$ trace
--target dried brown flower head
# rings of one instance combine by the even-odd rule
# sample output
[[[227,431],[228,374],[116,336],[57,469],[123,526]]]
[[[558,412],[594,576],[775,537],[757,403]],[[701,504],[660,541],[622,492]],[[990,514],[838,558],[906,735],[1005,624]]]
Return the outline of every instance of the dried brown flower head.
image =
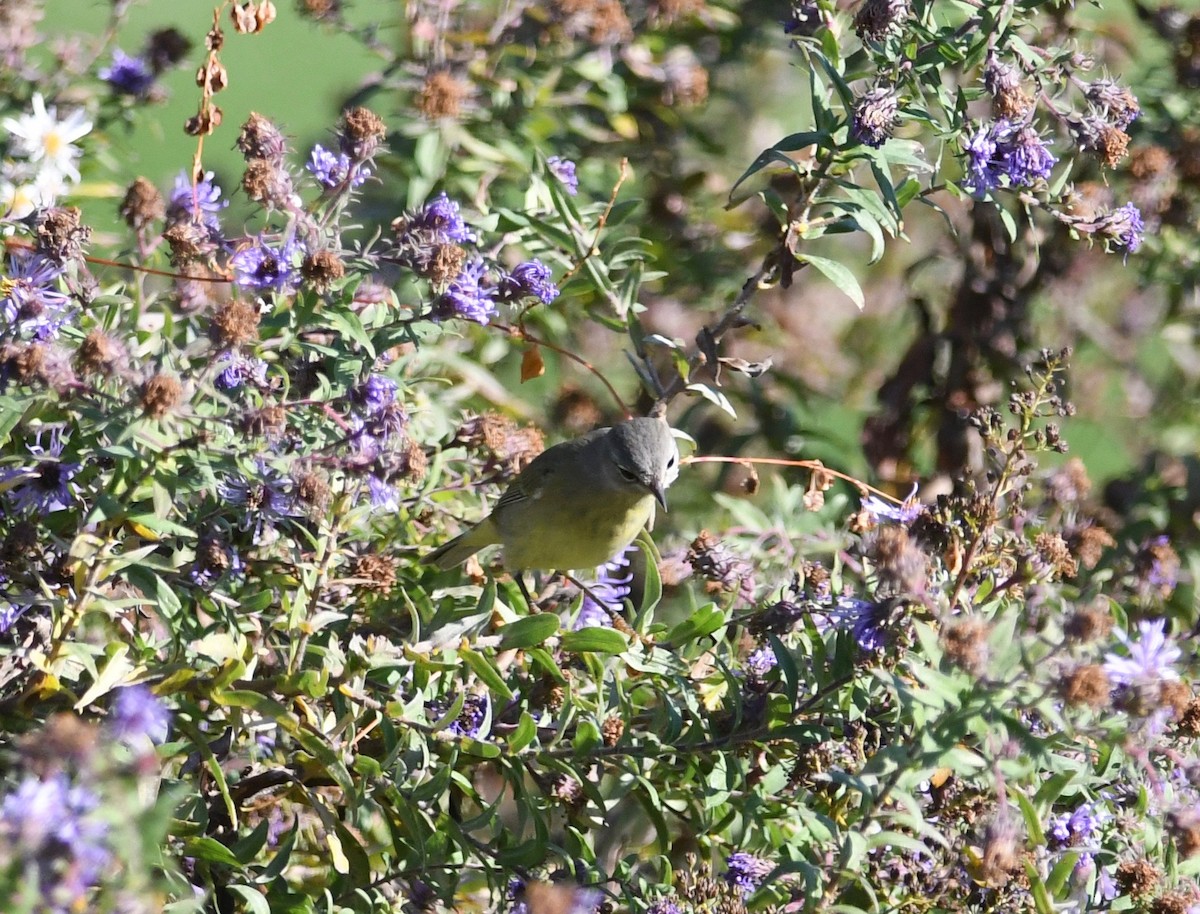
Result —
[[[249,438],[256,438],[260,437],[274,440],[282,437],[287,427],[287,409],[283,406],[276,404],[270,404],[258,409],[247,410],[241,417],[240,426],[242,433]]]
[[[1103,556],[1104,551],[1116,545],[1116,541],[1103,527],[1093,524],[1089,524],[1072,532],[1068,540],[1072,553],[1083,567],[1088,570],[1095,568]]]
[[[290,204],[294,196],[294,191],[291,177],[282,166],[263,158],[254,158],[248,160],[242,176],[241,186],[249,200],[283,210]]]
[[[239,299],[232,299],[219,307],[212,315],[209,331],[210,338],[218,347],[232,349],[257,338],[260,319],[259,310],[254,306]]]
[[[899,29],[911,14],[910,0],[864,0],[854,17],[854,28],[859,37],[864,40],[881,40],[891,32]]]
[[[944,628],[941,638],[947,661],[976,677],[984,674],[989,656],[988,637],[990,633],[990,627],[986,621],[981,618],[972,616],[960,619]]]
[[[1111,692],[1111,685],[1103,667],[1094,663],[1076,666],[1062,677],[1058,684],[1058,691],[1064,701],[1073,706],[1087,706],[1097,710],[1108,705]]]
[[[1134,860],[1126,860],[1118,864],[1115,873],[1115,881],[1122,894],[1131,896],[1134,900],[1146,897],[1157,887],[1160,877],[1158,870],[1149,860],[1142,858]]]
[[[461,112],[463,102],[469,94],[469,85],[447,70],[439,69],[431,72],[426,76],[416,99],[415,106],[418,112],[427,119],[456,118]]]
[[[1086,607],[1077,610],[1068,618],[1064,625],[1064,632],[1068,639],[1078,643],[1086,644],[1107,637],[1114,625],[1112,617],[1107,611],[1094,607]]]
[[[888,524],[879,527],[870,543],[869,553],[874,563],[879,592],[883,595],[922,595],[927,586],[928,558],[902,525]]]
[[[981,879],[989,886],[1000,886],[1005,884],[1020,866],[1019,843],[1017,829],[1007,818],[997,818],[988,824],[983,838],[981,859],[978,868]]]
[[[369,109],[360,106],[347,111],[343,116],[341,122],[341,132],[344,150],[351,156],[360,160],[368,158],[377,150],[387,133],[386,125],[380,117]]]
[[[602,740],[606,746],[614,746],[618,744],[625,731],[625,724],[623,719],[619,715],[614,713],[607,716],[603,722],[601,728]]]
[[[1039,558],[1044,565],[1050,569],[1053,578],[1072,578],[1078,573],[1078,564],[1072,555],[1067,544],[1059,533],[1046,531],[1039,534],[1035,541],[1035,548]]]
[[[180,404],[183,394],[183,388],[178,378],[171,373],[159,372],[149,378],[141,388],[139,403],[144,414],[153,419],[162,419]]]
[[[299,502],[304,505],[313,513],[319,513],[328,505],[332,496],[332,491],[328,481],[323,474],[311,469],[307,469],[296,475],[294,491]]]
[[[38,212],[34,226],[36,250],[54,262],[62,264],[68,261],[81,259],[83,255],[83,248],[90,238],[92,231],[91,227],[82,224],[82,211],[76,207],[52,207]]]
[[[485,414],[464,420],[455,439],[469,447],[482,449],[486,454],[489,468],[498,470],[505,476],[516,475],[535,457],[545,449],[544,439],[539,431],[532,426],[519,427],[513,420],[496,413]]]
[[[242,127],[235,144],[246,160],[261,159],[277,167],[281,165],[287,152],[287,142],[280,130],[267,118],[252,111]]]
[[[363,554],[356,559],[353,568],[353,576],[359,580],[356,586],[363,590],[384,594],[389,594],[396,581],[396,565],[395,561],[385,556],[374,554]]]
[[[118,209],[119,214],[130,228],[139,232],[143,231],[153,223],[164,218],[166,210],[165,200],[155,185],[144,177],[138,177],[129,185]]]
[[[330,250],[321,250],[310,254],[306,254],[302,261],[300,269],[303,281],[319,294],[323,294],[331,288],[333,284],[344,277],[346,272],[345,265],[339,256]]]

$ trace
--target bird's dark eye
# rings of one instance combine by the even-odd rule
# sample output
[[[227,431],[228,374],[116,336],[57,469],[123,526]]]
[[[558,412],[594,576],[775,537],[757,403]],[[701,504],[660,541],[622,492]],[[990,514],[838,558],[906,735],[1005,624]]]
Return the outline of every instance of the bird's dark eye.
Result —
[[[676,462],[676,455],[672,454],[669,459],[667,463],[667,467],[670,468],[674,466]]]
[[[618,471],[622,477],[624,479],[629,482],[638,482],[638,475],[633,471],[623,466],[618,465]]]

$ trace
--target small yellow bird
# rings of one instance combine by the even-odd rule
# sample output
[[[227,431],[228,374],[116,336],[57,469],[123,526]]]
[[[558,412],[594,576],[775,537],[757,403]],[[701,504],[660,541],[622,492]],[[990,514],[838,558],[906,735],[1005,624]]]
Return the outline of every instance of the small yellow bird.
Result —
[[[509,485],[488,517],[424,557],[421,562],[446,570],[460,564],[477,551],[494,543],[503,545],[503,565],[510,571],[591,569],[609,560],[629,545],[643,527],[652,526],[656,502],[666,509],[665,490],[678,475],[679,452],[667,422],[657,418],[636,418],[610,428],[603,428],[551,447],[536,457]]]

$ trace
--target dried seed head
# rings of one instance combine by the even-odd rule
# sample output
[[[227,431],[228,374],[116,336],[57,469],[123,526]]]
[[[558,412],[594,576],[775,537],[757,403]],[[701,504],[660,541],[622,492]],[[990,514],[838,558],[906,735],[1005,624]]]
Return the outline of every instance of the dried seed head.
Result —
[[[1071,554],[1067,544],[1059,533],[1046,531],[1039,534],[1036,539],[1035,546],[1039,559],[1049,568],[1054,578],[1074,578],[1078,571],[1078,564]]]
[[[1086,607],[1075,611],[1067,620],[1064,626],[1064,632],[1067,638],[1078,643],[1085,644],[1107,637],[1113,627],[1113,619],[1109,613],[1096,607]]]
[[[462,103],[469,93],[469,86],[447,70],[435,70],[426,76],[415,103],[418,112],[427,119],[455,118],[461,113]]]
[[[183,390],[179,379],[172,374],[161,372],[152,376],[143,386],[141,390],[140,405],[145,415],[153,419],[162,419],[172,411],[182,400]]]
[[[1200,697],[1193,696],[1182,713],[1178,718],[1176,724],[1177,731],[1184,736],[1195,739],[1200,736]]]
[[[1058,691],[1064,701],[1073,706],[1087,706],[1097,710],[1107,706],[1110,700],[1111,686],[1103,667],[1096,664],[1087,664],[1076,667],[1062,677],[1058,684]]]
[[[257,338],[260,319],[260,314],[257,308],[239,299],[233,299],[224,303],[213,313],[209,330],[210,338],[217,347],[233,349]]]
[[[310,254],[306,254],[301,263],[301,274],[304,282],[320,295],[332,288],[333,284],[344,277],[346,272],[344,263],[334,252],[327,250],[323,250]]]
[[[1032,109],[1034,102],[1033,98],[1022,86],[1020,73],[1016,68],[993,57],[989,57],[984,72],[985,89],[992,95],[994,108],[998,117],[1007,119],[1020,120]]]
[[[340,16],[342,9],[342,0],[298,0],[297,5],[298,12],[303,16],[319,21],[336,19]]]
[[[119,214],[129,227],[138,232],[143,231],[153,223],[163,219],[165,215],[165,200],[154,184],[144,177],[138,177],[129,186],[118,210]]]
[[[695,573],[707,581],[706,589],[711,593],[726,592],[740,593],[744,598],[752,596],[754,585],[752,565],[738,556],[709,531],[703,529],[690,545],[686,559]]]
[[[910,15],[910,0],[864,0],[854,17],[854,29],[861,39],[878,41],[900,28]]]
[[[59,712],[50,717],[41,731],[30,733],[20,738],[18,744],[23,760],[29,768],[40,776],[46,778],[60,771],[74,771],[87,768],[99,742],[99,728],[94,724],[85,721],[73,713]]]
[[[989,654],[987,639],[990,633],[990,626],[983,619],[976,617],[966,617],[948,626],[942,631],[942,641],[946,658],[954,665],[975,676],[981,676],[985,673]]]
[[[352,158],[360,161],[370,158],[377,150],[387,133],[386,126],[383,120],[371,110],[360,106],[347,111],[343,116],[339,133],[339,144],[343,152]]]
[[[241,185],[249,200],[283,210],[293,202],[294,192],[291,177],[283,167],[263,158],[249,159],[243,173]]]
[[[192,221],[181,221],[166,229],[162,236],[169,246],[171,263],[176,267],[184,267],[199,260],[206,258],[217,250],[211,233],[206,226]]]
[[[1174,719],[1181,720],[1186,713],[1193,697],[1191,687],[1186,683],[1179,681],[1162,681],[1159,685],[1159,703],[1161,707],[1170,708]]]
[[[1115,880],[1122,894],[1131,896],[1135,899],[1143,898],[1151,893],[1156,888],[1160,878],[1159,872],[1149,860],[1142,858],[1135,860],[1129,860],[1119,863],[1115,872]]]
[[[496,413],[486,413],[480,416],[468,419],[460,426],[456,439],[469,447],[482,448],[487,455],[488,468],[498,470],[505,476],[517,474],[535,457],[545,449],[544,440],[539,430],[531,426],[519,427],[511,419]]]
[[[467,251],[456,243],[435,244],[432,249],[427,268],[418,272],[424,272],[435,285],[443,286],[448,284],[460,274],[467,258]]]
[[[235,146],[248,161],[255,159],[262,159],[276,166],[281,165],[287,152],[287,142],[282,133],[270,120],[255,112],[251,112],[247,120],[243,125]]]
[[[241,416],[240,426],[244,435],[249,438],[261,437],[274,440],[282,437],[287,427],[287,409],[279,404],[265,406],[260,409],[247,411]]]
[[[425,478],[428,468],[428,457],[423,448],[415,441],[407,438],[398,455],[398,464],[396,468],[396,474],[415,484],[419,484]]]
[[[997,818],[988,825],[985,831],[979,868],[983,881],[990,886],[1000,886],[1006,884],[1011,876],[1020,866],[1019,843],[1017,829],[1005,818]]]
[[[685,107],[695,107],[705,104],[709,95],[709,74],[690,47],[684,45],[672,49],[666,56],[663,63],[663,73],[664,79],[662,96],[664,104]]]
[[[332,491],[327,479],[320,473],[310,469],[296,475],[294,491],[299,502],[307,507],[311,513],[318,513],[326,507],[331,499]]]
[[[922,595],[927,589],[928,558],[903,526],[888,524],[879,528],[870,544],[869,552],[873,560],[878,581],[878,589],[882,595]]]
[[[3,373],[11,375],[21,384],[29,386],[44,380],[43,372],[46,366],[48,350],[44,344],[34,343],[30,344],[5,344],[0,350],[0,364],[3,368]]]
[[[38,212],[35,223],[35,240],[36,250],[52,261],[59,264],[83,258],[83,247],[90,238],[92,230],[89,226],[83,225],[81,220],[82,214],[77,207],[52,207]]]
[[[353,576],[361,580],[355,585],[363,590],[385,594],[390,592],[396,581],[396,565],[394,561],[384,556],[373,554],[366,554],[358,557],[353,567]]]
[[[1114,538],[1102,527],[1090,524],[1073,532],[1070,537],[1069,542],[1072,552],[1083,567],[1089,570],[1095,568],[1103,556],[1104,551],[1116,545]]]
[[[82,373],[110,376],[120,369],[128,366],[129,360],[128,352],[120,341],[99,329],[93,329],[81,343],[75,357],[76,365]]]
[[[617,745],[624,733],[625,727],[624,721],[619,715],[614,713],[606,717],[601,726],[601,733],[604,744],[611,747]]]
[[[1193,905],[1198,900],[1198,893],[1193,889],[1192,891],[1182,890],[1177,890],[1165,892],[1154,899],[1147,909],[1147,914],[1190,914],[1194,909]]]

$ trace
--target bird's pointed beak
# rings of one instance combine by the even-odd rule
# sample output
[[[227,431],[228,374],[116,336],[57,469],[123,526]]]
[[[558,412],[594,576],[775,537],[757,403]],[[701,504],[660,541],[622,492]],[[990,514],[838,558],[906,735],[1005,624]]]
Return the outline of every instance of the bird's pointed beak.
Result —
[[[662,507],[665,512],[668,508],[665,492],[665,488],[662,482],[656,480],[649,486],[656,500]]]

